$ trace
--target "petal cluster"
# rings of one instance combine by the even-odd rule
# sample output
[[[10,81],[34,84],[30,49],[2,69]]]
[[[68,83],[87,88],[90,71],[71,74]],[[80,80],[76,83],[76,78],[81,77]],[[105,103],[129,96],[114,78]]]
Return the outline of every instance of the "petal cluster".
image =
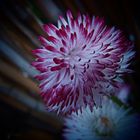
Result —
[[[63,135],[67,140],[123,140],[125,139],[130,140],[135,139],[137,134],[136,129],[138,128],[136,125],[137,122],[136,121],[135,115],[129,114],[130,109],[125,110],[124,108],[117,105],[110,100],[108,100],[107,98],[102,101],[104,102],[102,107],[94,107],[92,113],[91,110],[87,107],[88,108],[82,110],[82,113],[79,109],[78,114],[74,113],[70,116],[65,119],[65,127]]]
[[[88,104],[92,106],[95,104],[94,97],[94,89],[103,89],[102,92],[106,89],[109,90],[113,88],[118,88],[120,83],[122,82],[121,77],[124,73],[132,72],[128,68],[131,60],[134,55],[132,42],[128,41],[120,30],[106,26],[103,19],[94,16],[91,18],[87,15],[79,15],[75,20],[70,11],[67,11],[67,20],[60,16],[58,23],[58,27],[52,24],[44,25],[44,30],[47,34],[47,37],[40,36],[40,40],[42,45],[41,48],[37,49],[32,52],[36,55],[36,60],[33,64],[41,73],[36,77],[40,82],[41,95],[46,105],[48,110],[63,114],[72,112]]]

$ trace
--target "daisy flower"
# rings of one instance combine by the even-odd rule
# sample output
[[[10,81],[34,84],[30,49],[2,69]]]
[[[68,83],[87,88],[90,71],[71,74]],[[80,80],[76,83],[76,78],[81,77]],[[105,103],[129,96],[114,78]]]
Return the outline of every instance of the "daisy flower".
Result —
[[[102,107],[94,107],[92,113],[89,107],[87,107],[81,111],[79,109],[78,113],[72,113],[71,116],[67,117],[65,120],[65,127],[63,135],[66,140],[123,140],[128,139],[126,140],[131,140],[136,138],[136,120],[135,115],[129,114],[130,109],[126,109],[126,110],[122,107],[121,107],[114,103],[110,100],[106,98],[107,99],[104,98]]]
[[[118,88],[121,81],[122,83],[121,76],[132,71],[128,69],[131,60],[134,55],[132,42],[128,41],[120,30],[106,26],[104,20],[94,16],[91,18],[87,15],[83,15],[79,14],[75,20],[70,11],[67,11],[67,20],[60,16],[58,23],[58,27],[52,24],[44,25],[44,30],[47,34],[46,38],[42,36],[39,37],[42,45],[40,49],[33,50],[34,55],[35,53],[36,59],[34,63],[33,61],[33,66],[41,72],[36,78],[41,81],[40,82],[41,95],[47,107],[48,111],[55,111],[59,114],[60,113],[64,114],[69,113],[89,104],[93,107],[94,101],[94,94],[93,89],[102,89],[111,89]]]

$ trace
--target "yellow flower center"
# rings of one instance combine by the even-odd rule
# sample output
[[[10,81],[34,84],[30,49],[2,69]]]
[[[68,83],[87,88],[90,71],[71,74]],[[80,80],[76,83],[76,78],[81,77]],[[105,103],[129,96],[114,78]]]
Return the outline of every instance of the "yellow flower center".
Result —
[[[95,128],[95,133],[96,131],[97,135],[102,136],[111,136],[113,133],[114,128],[114,124],[113,124],[112,120],[111,120],[107,117],[105,116],[100,117],[97,121],[96,127]]]

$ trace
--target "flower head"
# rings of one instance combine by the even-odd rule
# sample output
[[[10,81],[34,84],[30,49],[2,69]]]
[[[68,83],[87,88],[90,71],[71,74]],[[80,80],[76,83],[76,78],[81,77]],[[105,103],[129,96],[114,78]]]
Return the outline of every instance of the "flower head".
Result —
[[[99,89],[104,88],[108,89],[117,88],[122,81],[120,77],[125,73],[130,72],[128,68],[130,61],[135,53],[132,50],[133,44],[125,38],[121,31],[114,28],[107,27],[104,22],[104,20],[93,16],[92,19],[87,15],[80,15],[80,13],[76,19],[74,19],[70,11],[67,11],[67,22],[62,16],[58,21],[58,27],[52,24],[44,25],[44,30],[47,34],[47,39],[41,36],[40,40],[42,44],[42,47],[33,51],[37,58],[33,65],[41,72],[36,78],[41,81],[40,86],[41,91],[41,95],[49,111],[55,111],[58,113],[71,113],[71,112],[89,104],[93,107],[94,101],[94,94],[93,90],[97,88]]]
[[[136,125],[136,120],[137,120],[135,115],[129,114],[130,109],[125,110],[124,108],[117,105],[110,100],[104,98],[103,102],[104,102],[102,107],[97,107],[97,108],[94,106],[93,112],[87,107],[81,111],[79,109],[78,114],[74,113],[66,119],[65,120],[65,127],[63,135],[68,140],[123,140],[125,139],[130,140],[135,139],[137,133],[136,132],[135,128],[137,128]]]

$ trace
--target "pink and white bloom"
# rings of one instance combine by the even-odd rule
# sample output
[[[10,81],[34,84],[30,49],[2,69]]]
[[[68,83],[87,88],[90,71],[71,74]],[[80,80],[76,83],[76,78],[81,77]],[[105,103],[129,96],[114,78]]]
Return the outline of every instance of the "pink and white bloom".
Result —
[[[92,113],[89,107],[87,107],[82,109],[82,111],[78,110],[78,113],[74,112],[69,116],[65,119],[65,127],[63,131],[63,135],[66,139],[67,140],[126,140],[124,139],[129,140],[136,139],[139,130],[137,130],[138,126],[137,121],[138,121],[136,115],[132,114],[130,114],[130,109],[124,109],[122,105],[121,107],[114,103],[110,100],[104,97],[103,99],[103,103],[102,107],[98,107],[94,106]]]
[[[134,55],[132,42],[128,41],[125,37],[120,30],[118,30],[113,27],[111,28],[105,25],[104,20],[94,16],[91,18],[87,15],[80,15],[80,13],[76,19],[74,19],[70,11],[67,11],[67,20],[60,16],[58,23],[58,27],[52,24],[44,25],[44,30],[47,34],[47,39],[40,35],[40,40],[42,44],[41,48],[34,50],[33,53],[37,56],[36,60],[33,64],[41,73],[36,77],[40,82],[41,95],[46,105],[48,110],[52,111],[56,111],[58,113],[69,113],[82,107],[88,104],[92,106],[94,105],[94,89],[98,88],[100,91],[105,88],[108,90],[116,88],[117,89],[122,81],[120,77],[126,73],[131,72],[128,68],[130,61]]]

